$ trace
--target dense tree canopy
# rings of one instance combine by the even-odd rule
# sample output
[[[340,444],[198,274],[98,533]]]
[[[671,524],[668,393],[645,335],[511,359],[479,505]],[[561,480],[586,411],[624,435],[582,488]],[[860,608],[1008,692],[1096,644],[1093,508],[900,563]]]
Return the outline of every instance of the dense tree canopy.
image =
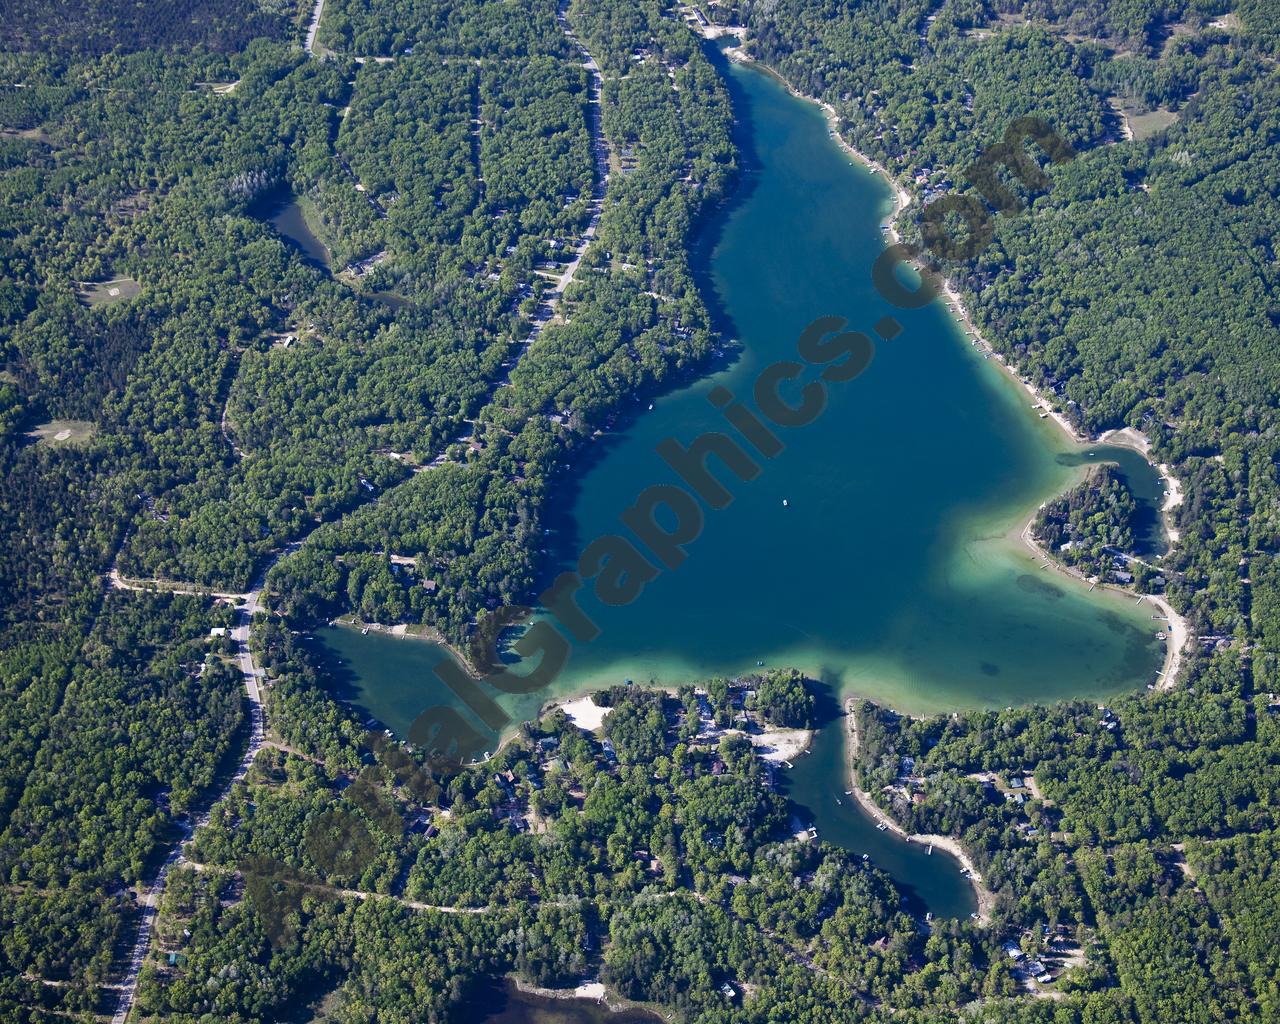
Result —
[[[1280,524],[1275,291],[1280,129],[1276,10],[1264,0],[977,3],[964,0],[744,0],[704,5],[711,20],[746,24],[748,52],[837,110],[839,131],[926,201],[972,189],[965,172],[1021,116],[1043,117],[1075,151],[1034,191],[1008,180],[1024,209],[995,219],[991,244],[944,266],[995,347],[1084,431],[1140,428],[1186,490],[1172,520],[1181,540],[1158,568],[1194,639],[1180,687],[1121,699],[908,720],[871,706],[859,709],[861,785],[908,829],[961,839],[997,899],[992,927],[918,920],[885,874],[836,847],[792,839],[789,810],[738,725],[808,727],[816,711],[803,677],[786,671],[669,694],[614,691],[602,735],[586,735],[558,713],[524,729],[491,760],[450,777],[357,721],[299,635],[335,614],[432,627],[460,644],[500,605],[527,602],[545,568],[547,507],[597,435],[707,365],[720,346],[689,262],[691,234],[738,172],[727,88],[676,8],[653,1],[327,0],[314,55],[299,46],[311,4],[257,0],[11,4],[0,32],[0,759],[0,1018],[46,1022],[106,1010],[138,920],[138,894],[242,750],[247,721],[227,599],[144,590],[129,578],[243,592],[271,567],[252,646],[266,674],[270,745],[210,819],[166,889],[138,1005],[144,1019],[290,1020],[319,1008],[336,1020],[445,1020],[494,974],[555,986],[598,975],[618,993],[687,1020],[1154,1022],[1271,1019],[1278,1009],[1274,881],[1280,797]],[[1132,495],[1104,472],[1043,510],[1040,539],[1097,572],[1133,541]],[[1050,999],[1026,998],[999,942],[1012,935],[1032,954],[1080,950]],[[897,223],[908,242],[921,239],[918,202]],[[577,275],[553,307],[562,272],[579,253]]]

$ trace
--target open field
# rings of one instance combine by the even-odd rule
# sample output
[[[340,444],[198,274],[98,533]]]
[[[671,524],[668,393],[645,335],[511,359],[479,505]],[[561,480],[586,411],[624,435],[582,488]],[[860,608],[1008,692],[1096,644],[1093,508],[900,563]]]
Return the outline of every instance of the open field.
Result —
[[[139,295],[141,291],[140,284],[129,277],[120,277],[100,282],[83,282],[78,285],[78,292],[80,300],[90,307],[96,307],[126,301]]]
[[[93,437],[96,432],[96,425],[90,421],[78,420],[52,420],[35,428],[28,434],[38,443],[53,445],[72,445],[84,443]]]

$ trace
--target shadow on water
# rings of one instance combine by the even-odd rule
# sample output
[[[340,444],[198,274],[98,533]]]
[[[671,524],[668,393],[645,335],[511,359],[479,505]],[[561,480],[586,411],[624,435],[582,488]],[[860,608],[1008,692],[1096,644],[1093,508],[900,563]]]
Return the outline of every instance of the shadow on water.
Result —
[[[590,538],[583,537],[576,512],[583,485],[594,467],[606,461],[619,445],[626,443],[627,430],[654,405],[662,402],[662,396],[677,392],[732,368],[741,356],[737,329],[717,286],[713,270],[713,257],[731,217],[751,198],[761,167],[751,127],[751,98],[741,84],[727,73],[728,59],[722,52],[731,40],[704,41],[703,49],[722,76],[734,113],[732,136],[738,150],[737,173],[727,189],[726,197],[690,227],[693,242],[689,250],[689,268],[700,295],[704,298],[711,328],[725,343],[722,350],[687,373],[669,378],[657,395],[642,395],[616,414],[610,432],[592,442],[589,447],[575,454],[572,470],[563,472],[556,481],[557,503],[546,512],[548,557],[540,581],[545,587],[559,572],[576,564],[581,551]],[[637,480],[636,495],[646,486],[657,480]]]
[[[689,254],[689,266],[699,292],[704,298],[713,328],[725,339],[737,339],[739,333],[716,282],[713,257],[724,236],[725,228],[736,212],[747,203],[755,191],[763,165],[757,150],[752,125],[752,99],[739,81],[728,73],[728,59],[722,51],[730,42],[726,39],[704,42],[703,47],[726,87],[733,112],[732,138],[738,151],[738,176],[729,188],[726,199],[718,205],[696,229],[696,236]]]
[[[306,643],[326,681],[326,687],[333,698],[351,707],[370,729],[390,729],[398,738],[408,738],[413,724],[426,709],[439,705],[456,709],[487,744],[488,750],[495,750],[498,737],[467,711],[435,673],[435,667],[450,655],[441,646],[417,638],[393,637],[375,631],[365,634],[353,626],[321,628]]]
[[[302,253],[311,264],[326,271],[330,270],[330,254],[327,248],[309,227],[298,199],[287,186],[281,186],[261,195],[252,202],[247,211],[250,216],[270,224],[291,246]]]
[[[480,983],[454,1012],[453,1019],[481,1024],[645,1024],[662,1021],[661,1017],[640,1009],[613,1010],[593,999],[547,997],[520,991],[511,979],[489,978]]]
[[[818,684],[814,690],[816,701],[814,740],[809,752],[796,760],[794,767],[781,773],[781,792],[792,801],[803,825],[813,824],[820,839],[858,856],[867,855],[868,860],[890,875],[904,895],[909,910],[922,916],[927,910],[940,917],[964,917],[976,910],[976,901],[971,887],[960,873],[960,866],[954,858],[939,849],[929,854],[926,848],[876,828],[876,823],[847,791],[851,784],[844,714],[837,695],[827,684]]]
[[[1133,495],[1137,504],[1134,526],[1136,554],[1145,557],[1153,557],[1166,554],[1169,547],[1161,513],[1164,500],[1164,483],[1157,469],[1138,451],[1123,446],[1102,444],[1090,446],[1079,451],[1061,454],[1057,459],[1060,464],[1073,466],[1106,464],[1112,466]]]

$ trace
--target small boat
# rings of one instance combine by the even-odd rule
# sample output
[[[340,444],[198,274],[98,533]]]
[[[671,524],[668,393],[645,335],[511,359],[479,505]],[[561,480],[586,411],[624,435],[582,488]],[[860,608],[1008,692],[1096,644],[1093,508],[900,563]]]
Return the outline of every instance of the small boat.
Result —
[[[927,851],[927,855],[931,855],[933,851],[934,847],[930,845]]]
[[[862,860],[865,861],[870,861],[869,854],[864,853],[863,855],[862,853]]]
[[[837,804],[842,806],[842,802],[838,797],[836,798],[835,798]]]
[[[783,499],[782,503],[784,507],[788,507],[789,505],[789,500],[787,499]]]
[[[879,822],[876,826],[877,830],[884,831],[888,828],[887,824],[883,822]]]
[[[654,405],[655,404],[651,403],[648,406],[648,410],[651,411],[654,409]]]

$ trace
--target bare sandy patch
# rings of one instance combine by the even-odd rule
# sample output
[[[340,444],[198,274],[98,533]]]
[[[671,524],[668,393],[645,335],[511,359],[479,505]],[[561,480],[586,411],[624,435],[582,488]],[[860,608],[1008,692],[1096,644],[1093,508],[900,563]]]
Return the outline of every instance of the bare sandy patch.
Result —
[[[769,729],[760,733],[746,734],[759,756],[764,760],[776,763],[791,762],[807,750],[812,740],[813,731],[805,729]]]
[[[558,707],[564,711],[567,717],[579,728],[589,732],[595,732],[601,728],[605,718],[611,709],[596,705],[590,696],[584,696],[569,701],[553,704],[552,709]]]
[[[28,435],[38,443],[60,446],[69,446],[81,444],[91,439],[96,434],[96,426],[92,421],[78,420],[53,420],[33,428]]]

